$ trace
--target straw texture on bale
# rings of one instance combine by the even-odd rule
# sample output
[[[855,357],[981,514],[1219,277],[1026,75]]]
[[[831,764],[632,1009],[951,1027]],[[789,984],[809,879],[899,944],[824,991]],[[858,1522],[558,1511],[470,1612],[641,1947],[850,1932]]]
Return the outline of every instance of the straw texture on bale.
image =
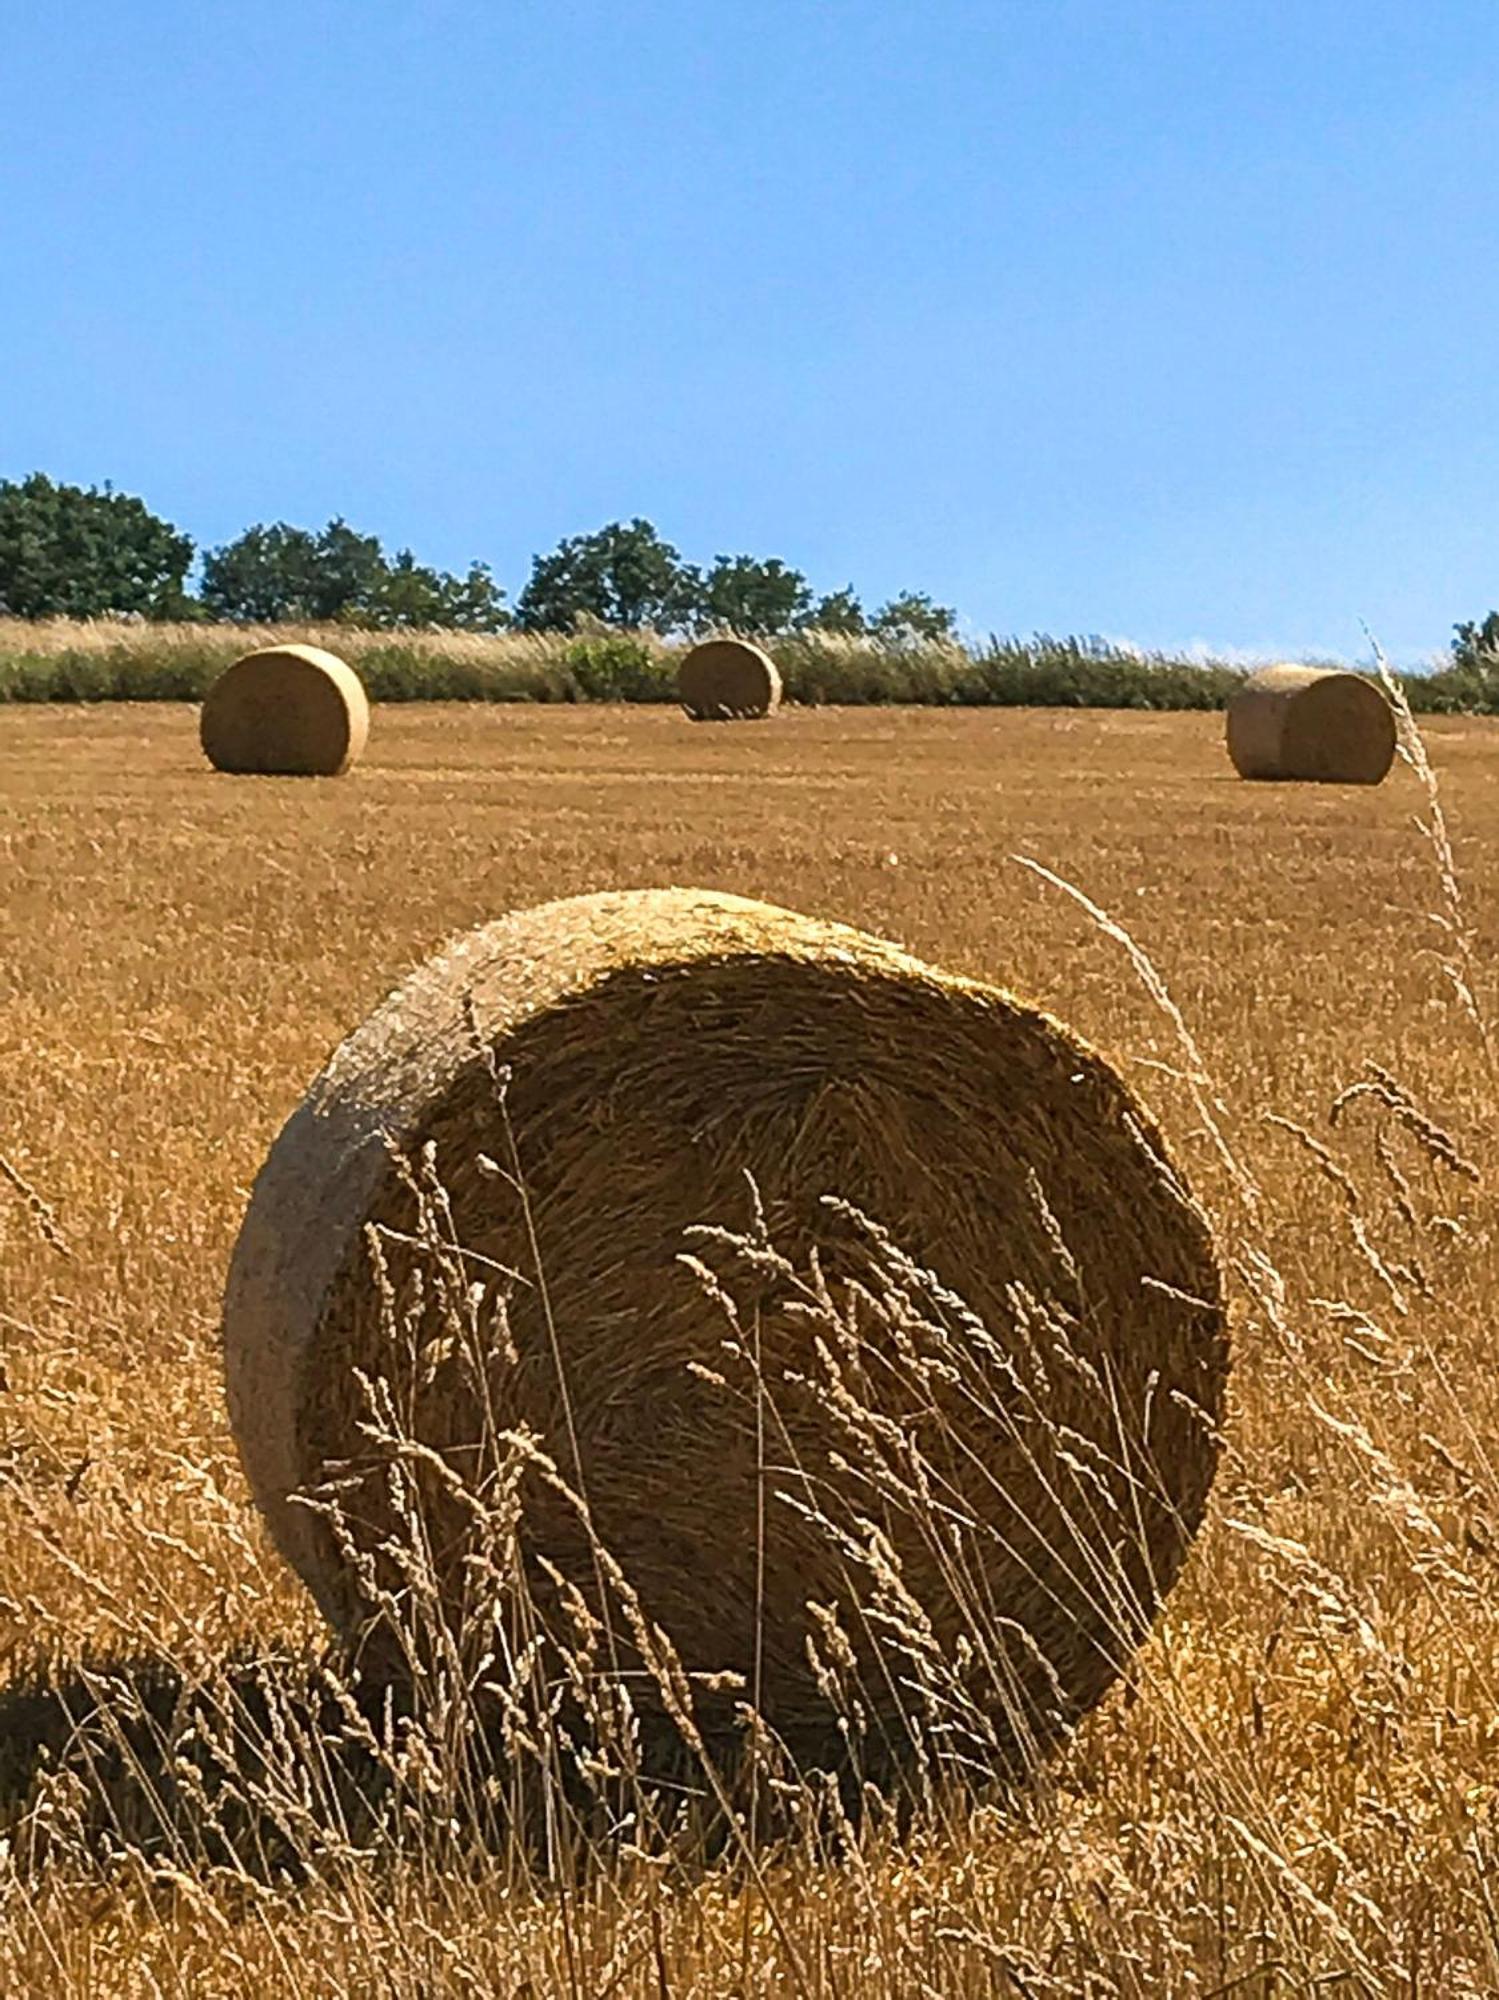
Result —
[[[782,686],[777,666],[761,648],[741,639],[723,638],[705,641],[691,648],[680,663],[678,674],[679,697],[687,715],[694,720],[762,719],[776,713],[781,703]]]
[[[1396,726],[1392,707],[1377,684],[1358,674],[1296,665],[1274,665],[1253,674],[1231,698],[1226,713],[1227,746],[1235,769],[1242,778],[1377,784],[1387,775],[1396,749]]]
[[[288,643],[249,653],[230,666],[210,688],[201,709],[200,734],[205,755],[217,770],[237,774],[337,776],[347,771],[361,756],[368,737],[369,709],[363,686],[354,671],[336,655],[313,645]]]
[[[381,1223],[395,1274],[415,1200],[395,1161],[429,1145],[473,1270],[519,1273],[509,1306],[511,1347],[489,1388],[496,1422],[530,1427],[585,1489],[595,1529],[692,1670],[749,1672],[762,1603],[762,1711],[791,1741],[831,1742],[829,1709],[807,1666],[808,1600],[843,1607],[875,1710],[887,1685],[864,1651],[872,1629],[847,1609],[846,1555],[794,1505],[766,1503],[763,1596],[757,1599],[756,1399],[726,1394],[689,1364],[722,1370],[725,1320],[680,1257],[693,1224],[746,1222],[752,1174],[770,1239],[802,1271],[814,1255],[834,1289],[861,1273],[848,1221],[826,1196],[854,1203],[973,1309],[988,1331],[937,1307],[961,1353],[962,1387],[937,1376],[916,1396],[878,1312],[861,1322],[856,1372],[881,1417],[918,1436],[944,1506],[979,1523],[983,1574],[966,1578],[843,1464],[852,1449],[826,1394],[812,1392],[814,1332],[774,1284],[756,1298],[762,1377],[774,1406],[772,1492],[799,1466],[831,1516],[873,1509],[940,1643],[955,1644],[965,1587],[1027,1635],[1005,1669],[1038,1737],[1052,1735],[1104,1692],[1175,1577],[1206,1504],[1229,1357],[1211,1240],[1145,1113],[1112,1068],[1051,1019],[1000,990],[938,971],[865,933],[723,894],[661,890],[595,894],[518,912],[457,940],[407,980],[339,1049],[280,1134],[258,1179],[232,1261],[223,1320],[230,1417],[254,1492],[277,1541],[336,1628],[354,1630],[368,1608],[323,1519],[290,1497],[361,1454],[356,1371],[394,1374],[366,1232]],[[541,1483],[527,1501],[528,1545],[589,1594],[596,1574],[576,1515]],[[413,1398],[424,1442],[460,1456],[479,1424],[472,1387],[442,1371]],[[1022,1290],[1063,1315],[1072,1352],[1063,1366]],[[354,1513],[374,1537],[381,1507],[374,1473]]]

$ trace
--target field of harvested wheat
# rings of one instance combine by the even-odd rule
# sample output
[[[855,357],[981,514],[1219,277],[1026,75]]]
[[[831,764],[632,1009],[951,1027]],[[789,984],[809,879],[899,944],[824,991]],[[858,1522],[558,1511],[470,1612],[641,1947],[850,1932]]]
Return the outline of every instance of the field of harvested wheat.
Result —
[[[1499,1420],[1499,1244],[1488,1156],[1499,1094],[1490,1026],[1499,913],[1499,736],[1488,722],[1433,721],[1425,741],[1438,791],[1404,760],[1378,789],[1241,784],[1223,756],[1221,717],[1013,711],[791,711],[767,725],[697,729],[666,709],[381,708],[364,763],[344,780],[224,779],[205,769],[189,707],[0,710],[0,1818],[0,1989],[8,1993],[699,1995],[1486,1993],[1499,1991]],[[317,1617],[267,1544],[249,1502],[225,1417],[216,1317],[229,1249],[265,1149],[336,1042],[445,937],[513,908],[588,889],[671,884],[724,889],[858,925],[1038,1001],[1107,1053],[1155,1111],[1219,1229],[1234,1307],[1236,1362],[1224,1464],[1195,1554],[1137,1668],[1024,1797],[952,1794],[820,1844],[796,1838],[724,1855],[617,1851],[606,1865],[536,1872],[510,1854],[453,1868],[359,1852],[301,1871],[109,1829],[87,1795],[144,1754],[126,1731],[58,1774],[57,1693],[83,1702],[151,1656],[209,1678],[226,1660],[317,1646]]]

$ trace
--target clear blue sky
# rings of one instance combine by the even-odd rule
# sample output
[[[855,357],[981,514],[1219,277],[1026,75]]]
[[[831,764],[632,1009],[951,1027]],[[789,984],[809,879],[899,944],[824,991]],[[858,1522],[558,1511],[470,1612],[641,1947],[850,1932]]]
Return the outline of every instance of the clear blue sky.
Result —
[[[1494,0],[803,0],[525,0],[256,0],[7,0],[0,21],[0,473],[114,481],[210,545],[258,519],[317,525],[335,512],[443,567],[486,558],[514,595],[535,552],[613,518],[645,513],[688,555],[770,553],[872,600],[912,586],[957,606],[972,630],[1071,630],[1271,652],[1360,653],[1362,618],[1402,660],[1441,648],[1453,620],[1499,604],[1499,4]]]

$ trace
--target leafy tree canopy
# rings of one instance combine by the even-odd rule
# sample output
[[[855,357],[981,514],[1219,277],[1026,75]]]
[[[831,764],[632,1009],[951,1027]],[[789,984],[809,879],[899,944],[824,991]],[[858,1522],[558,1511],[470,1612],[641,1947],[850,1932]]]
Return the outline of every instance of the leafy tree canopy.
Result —
[[[266,623],[312,614],[306,609],[314,593],[317,558],[316,538],[307,531],[279,523],[268,526],[254,525],[229,544],[205,553],[201,597],[206,608],[216,617],[247,623]]]
[[[487,566],[476,562],[462,579],[418,563],[409,549],[387,558],[377,537],[362,535],[337,516],[318,534],[283,523],[253,526],[231,543],[207,553],[203,568],[202,602],[214,616],[239,623],[338,622],[381,628],[441,626],[483,631],[499,630],[509,621],[502,597]]]
[[[730,627],[740,633],[768,636],[783,633],[804,620],[813,600],[804,575],[776,559],[759,560],[746,556],[718,556],[702,582],[698,612],[700,623]]]
[[[338,516],[317,532],[281,522],[256,525],[204,557],[200,599],[184,588],[194,544],[133,497],[104,488],[64,486],[37,472],[23,481],[0,481],[0,613],[23,617],[129,614],[154,618],[204,616],[244,623],[344,623],[382,629],[444,627],[491,633],[513,622],[490,568],[476,561],[461,577],[421,564],[408,549],[388,557],[377,536],[361,534]],[[804,575],[777,558],[719,555],[705,573],[684,560],[648,520],[638,517],[564,540],[549,554],[536,557],[513,620],[525,632],[653,629],[666,633],[724,627],[767,638],[809,628],[873,639],[896,650],[955,639],[956,614],[923,594],[904,592],[869,615],[850,586],[815,598]],[[1499,612],[1455,628],[1454,669],[1499,675]]]
[[[956,634],[956,611],[937,604],[926,594],[905,592],[892,599],[878,610],[870,621],[869,630],[880,639],[897,646],[917,645],[952,640]]]
[[[1499,612],[1492,611],[1480,622],[1470,621],[1457,624],[1454,628],[1454,638],[1451,649],[1453,665],[1460,668],[1486,668],[1491,672],[1499,667]]]
[[[510,615],[504,604],[504,592],[495,583],[489,565],[474,561],[463,578],[418,564],[409,550],[402,550],[388,566],[375,601],[372,622],[387,627],[433,626],[479,632],[494,632],[509,626]]]
[[[650,522],[638,517],[628,523],[612,523],[592,534],[567,538],[551,554],[534,558],[530,577],[515,604],[516,624],[525,631],[568,630],[590,618],[612,627],[673,630],[692,620],[701,599],[702,579],[657,532]]]
[[[137,498],[110,489],[57,484],[39,472],[19,481],[0,481],[0,611],[16,617],[96,617],[112,613],[157,618],[182,616],[188,607],[183,582],[193,555],[193,541],[153,513]]]
[[[803,621],[808,627],[849,636],[862,636],[869,630],[865,612],[852,587],[848,586],[841,590],[825,594],[813,605]]]

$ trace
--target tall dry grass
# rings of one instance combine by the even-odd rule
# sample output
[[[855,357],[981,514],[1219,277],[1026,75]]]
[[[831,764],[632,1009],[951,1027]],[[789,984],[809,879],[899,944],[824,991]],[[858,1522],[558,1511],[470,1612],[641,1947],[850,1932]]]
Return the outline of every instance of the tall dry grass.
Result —
[[[589,702],[676,703],[676,666],[686,644],[647,633],[613,631],[589,620],[578,634],[476,634],[434,628],[379,632],[348,625],[229,626],[199,621],[157,624],[121,619],[27,621],[0,617],[0,703],[200,700],[215,676],[250,646],[306,642],[331,649],[355,665],[374,701]],[[923,642],[808,629],[769,641],[788,702],[811,706],[1064,707],[1169,711],[1220,710],[1244,681],[1244,665],[1139,648],[1094,637],[989,635],[986,640]],[[1421,714],[1493,714],[1499,706],[1499,680],[1487,655],[1396,676],[1407,704]]]
[[[224,786],[193,770],[160,715],[6,719],[0,735],[0,841],[10,945],[0,976],[2,1387],[0,1617],[13,1683],[0,1700],[8,1842],[0,1862],[0,1976],[7,1991],[48,1993],[1095,1994],[1499,1992],[1494,1721],[1498,1661],[1494,1211],[1481,1153],[1496,1108],[1488,964],[1499,833],[1487,735],[1450,724],[1378,795],[1270,793],[1220,778],[1217,741],[1190,719],[803,718],[776,741],[725,747],[654,716],[541,717],[488,734],[468,715],[421,717],[345,787]],[[1119,1694],[1027,1785],[974,1784],[960,1735],[922,1738],[895,1806],[788,1771],[750,1731],[751,1775],[695,1752],[683,1691],[683,1794],[653,1784],[588,1624],[528,1631],[513,1535],[533,1446],[497,1436],[472,1491],[482,1586],[466,1654],[437,1649],[422,1703],[403,1711],[314,1657],[318,1637],[248,1514],[216,1400],[213,1293],[246,1175],[321,1051],[419,950],[502,899],[687,874],[897,931],[917,950],[1027,987],[1105,1045],[1146,1085],[1216,1218],[1236,1295],[1238,1362],[1224,1473],[1189,1571]],[[895,1581],[873,1574],[914,1687],[935,1671]],[[424,1659],[422,1508],[413,1482],[403,1627]],[[918,1274],[893,1269],[887,1296],[943,1338]],[[376,1402],[371,1436],[401,1478],[411,1444]],[[426,1219],[434,1274],[449,1255],[435,1188]],[[452,1287],[453,1337],[473,1341],[472,1303]],[[571,1750],[545,1724],[552,1701],[573,1726]]]
[[[250,646],[294,641],[327,647],[354,664],[374,701],[677,702],[677,666],[686,644],[647,633],[612,631],[593,623],[576,635],[471,634],[440,630],[377,632],[346,625],[238,627],[197,622],[174,625],[114,620],[30,622],[0,618],[0,701],[198,700],[218,673]],[[789,701],[805,705],[1094,706],[1159,709],[1220,707],[1243,677],[1236,668],[1136,650],[1097,639],[991,637],[986,643],[922,642],[810,630],[769,641]]]

